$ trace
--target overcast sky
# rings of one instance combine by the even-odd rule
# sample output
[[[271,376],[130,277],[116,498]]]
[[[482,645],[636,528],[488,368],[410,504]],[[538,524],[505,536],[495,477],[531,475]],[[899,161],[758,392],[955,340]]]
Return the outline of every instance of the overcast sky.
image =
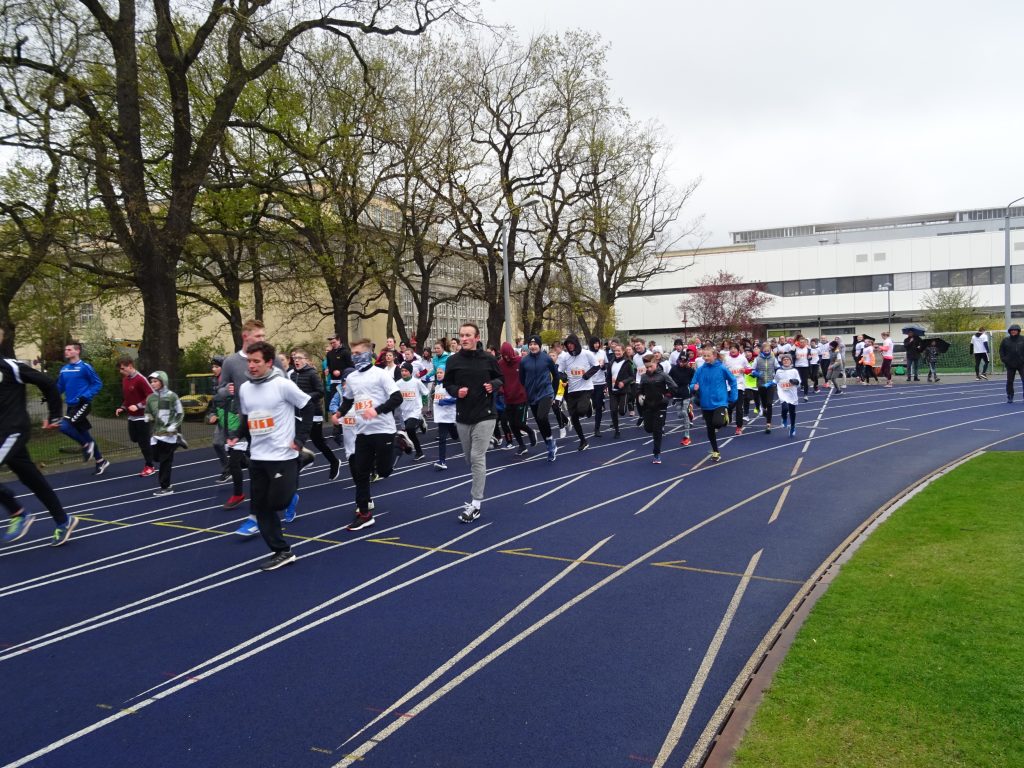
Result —
[[[991,0],[969,3],[938,0],[862,0],[858,3],[732,0],[480,0],[486,19],[515,26],[524,39],[538,32],[582,28],[597,32],[609,43],[608,68],[614,91],[639,119],[657,118],[674,144],[673,167],[679,184],[700,175],[704,179],[691,204],[688,216],[705,215],[706,245],[727,244],[731,231],[972,208],[1000,207],[1024,193],[1024,44],[1024,1]]]

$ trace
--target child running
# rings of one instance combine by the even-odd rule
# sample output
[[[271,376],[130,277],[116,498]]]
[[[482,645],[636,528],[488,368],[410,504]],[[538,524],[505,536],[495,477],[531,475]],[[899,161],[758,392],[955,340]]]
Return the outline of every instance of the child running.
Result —
[[[683,350],[677,359],[675,364],[670,370],[669,375],[676,384],[675,403],[677,415],[682,420],[682,438],[679,445],[689,447],[692,443],[690,432],[693,418],[690,394],[690,387],[694,374],[695,365],[689,356],[688,351]]]
[[[653,435],[653,464],[661,464],[660,452],[666,417],[668,401],[677,390],[674,380],[667,375],[659,363],[657,355],[649,354],[644,356],[645,372],[641,377],[638,394],[638,404],[641,409],[644,430]]]
[[[457,398],[448,393],[444,385],[444,367],[438,367],[435,372],[436,379],[432,395],[433,401],[434,422],[438,430],[438,459],[433,465],[436,470],[441,471],[447,470],[446,457],[447,440],[458,440],[458,433],[455,426]]]
[[[802,375],[792,366],[792,358],[788,353],[782,355],[780,359],[781,367],[775,372],[775,381],[777,386],[781,409],[783,427],[789,426],[789,434],[791,438],[795,436],[796,430],[796,408],[799,397],[798,391],[802,384]]]
[[[413,365],[405,361],[400,367],[400,378],[396,383],[403,399],[399,411],[398,421],[402,422],[404,429],[415,452],[413,461],[420,461],[425,458],[417,434],[421,424],[422,416],[422,397],[428,390],[421,380],[413,377]]]
[[[179,397],[168,388],[168,377],[164,371],[156,371],[148,376],[153,392],[146,400],[145,414],[151,428],[151,440],[153,460],[159,465],[158,477],[160,486],[152,495],[159,496],[172,494],[171,475],[174,453],[179,445],[180,437],[179,430],[184,418],[184,412]]]
[[[708,439],[711,447],[710,457],[713,462],[720,461],[721,455],[718,449],[717,429],[728,424],[727,409],[738,400],[738,388],[736,380],[732,373],[724,366],[719,357],[717,348],[713,345],[706,345],[701,352],[704,363],[695,372],[691,386],[691,392],[697,395],[705,422]]]

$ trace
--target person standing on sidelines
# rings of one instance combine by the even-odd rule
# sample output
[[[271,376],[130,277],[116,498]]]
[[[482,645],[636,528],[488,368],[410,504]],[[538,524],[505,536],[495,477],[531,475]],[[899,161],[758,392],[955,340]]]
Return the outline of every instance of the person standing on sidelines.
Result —
[[[531,335],[528,339],[528,354],[519,361],[518,372],[519,380],[526,392],[527,400],[541,436],[547,448],[549,462],[553,462],[557,454],[557,443],[553,436],[549,418],[554,396],[553,378],[557,375],[557,368],[550,356],[542,351],[542,341],[540,335]]]
[[[560,376],[567,385],[565,400],[571,424],[579,440],[578,452],[586,450],[589,446],[584,433],[581,420],[589,415],[592,409],[592,394],[594,387],[592,379],[598,371],[599,367],[593,353],[589,350],[582,348],[578,337],[574,334],[570,334],[564,343],[565,351],[559,360],[558,367]]]
[[[95,461],[94,475],[102,475],[111,464],[103,458],[99,448],[90,434],[91,425],[88,419],[92,401],[102,388],[102,382],[92,366],[81,359],[81,344],[73,340],[64,348],[64,355],[67,362],[58,374],[57,385],[60,392],[65,398],[67,409],[66,415],[60,425],[60,431],[81,445],[83,462]]]
[[[150,431],[145,412],[148,397],[154,393],[147,379],[136,370],[134,360],[129,356],[121,356],[118,361],[118,368],[122,378],[122,403],[115,411],[115,415],[127,414],[129,437],[139,448],[144,460],[144,466],[138,476],[146,477],[155,473],[153,452],[150,440]]]
[[[882,331],[881,336],[882,340],[880,346],[882,357],[881,373],[885,377],[886,381],[885,387],[892,388],[892,367],[894,346],[894,342],[887,331]]]
[[[249,378],[238,388],[239,409],[245,420],[250,438],[250,479],[252,507],[256,515],[259,531],[273,555],[258,567],[266,572],[294,562],[296,557],[283,536],[279,513],[284,511],[296,494],[300,466],[299,457],[312,425],[313,403],[311,397],[283,375],[275,366],[276,350],[267,341],[249,343],[247,354]],[[238,441],[237,436],[227,442]]]
[[[988,380],[987,374],[989,366],[991,350],[989,337],[984,327],[980,327],[976,333],[971,337],[971,346],[975,361],[975,372],[977,380]]]
[[[1008,403],[1012,403],[1014,399],[1014,379],[1016,375],[1020,376],[1024,388],[1024,340],[1021,336],[1021,326],[1015,323],[1008,327],[1008,334],[1001,342],[999,350],[1000,358],[1005,367],[1007,375],[1006,393]]]
[[[397,428],[394,413],[402,405],[402,396],[392,374],[374,365],[371,340],[361,339],[352,344],[354,369],[345,377],[338,417],[343,421],[350,411],[355,413],[355,441],[349,464],[355,487],[356,513],[346,530],[355,531],[374,525],[375,521],[373,514],[374,503],[369,489],[374,476],[385,478],[390,475],[395,465],[393,450]]]
[[[456,396],[456,426],[466,461],[470,464],[472,475],[471,500],[465,504],[458,518],[461,523],[471,523],[480,517],[486,482],[486,455],[497,418],[494,401],[503,384],[503,379],[496,360],[492,355],[478,348],[480,330],[474,323],[465,323],[459,328],[460,350],[447,361],[444,387]]]
[[[34,384],[44,394],[48,408],[48,417],[43,424],[43,429],[57,429],[62,422],[60,393],[54,382],[44,374],[16,360],[4,359],[0,361],[0,462],[8,467],[24,486],[28,488],[47,509],[56,526],[51,544],[56,547],[65,544],[78,522],[77,518],[66,513],[53,489],[30,457],[27,446],[31,431],[31,424],[26,405],[27,398],[26,384]],[[33,516],[27,512],[7,486],[0,482],[0,502],[8,512],[9,518],[6,530],[2,537],[3,543],[12,543],[24,537],[33,521]]]

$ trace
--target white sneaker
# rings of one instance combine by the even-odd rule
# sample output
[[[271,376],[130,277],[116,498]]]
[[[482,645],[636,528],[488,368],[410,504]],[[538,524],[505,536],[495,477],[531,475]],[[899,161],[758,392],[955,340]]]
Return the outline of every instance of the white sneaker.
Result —
[[[560,429],[560,439],[565,439],[567,435],[567,428],[564,427]]]
[[[458,518],[461,523],[469,523],[474,521],[479,518],[481,513],[480,509],[470,502],[468,502],[463,505],[463,509]]]

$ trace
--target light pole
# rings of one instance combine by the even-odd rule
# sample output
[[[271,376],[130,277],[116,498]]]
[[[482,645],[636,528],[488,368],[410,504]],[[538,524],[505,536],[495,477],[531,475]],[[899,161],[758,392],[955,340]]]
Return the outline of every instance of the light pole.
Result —
[[[502,223],[502,255],[503,277],[504,309],[505,329],[506,340],[511,344],[513,340],[512,335],[509,263],[509,234],[513,216],[518,217],[524,210],[540,203],[540,198],[530,198],[520,203],[514,213],[510,211],[509,216]]]
[[[1005,242],[1004,265],[1004,330],[1010,326],[1011,322],[1012,309],[1011,300],[1011,264],[1010,241],[1010,210],[1011,206],[1024,199],[1024,195],[1008,203],[1005,210]]]
[[[891,314],[891,294],[893,286],[891,282],[886,282],[878,286],[878,290],[887,290],[887,315],[888,332],[891,337],[892,312]]]

